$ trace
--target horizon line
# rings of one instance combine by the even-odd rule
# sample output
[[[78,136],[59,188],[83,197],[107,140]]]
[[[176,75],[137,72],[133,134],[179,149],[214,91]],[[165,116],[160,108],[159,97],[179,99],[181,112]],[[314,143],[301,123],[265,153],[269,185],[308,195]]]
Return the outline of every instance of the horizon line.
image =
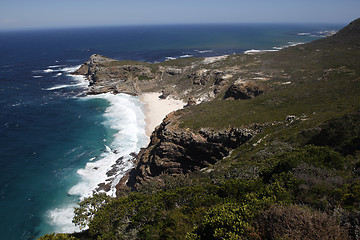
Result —
[[[207,26],[216,25],[346,25],[350,23],[340,22],[213,22],[209,23],[153,23],[145,24],[147,23],[137,24],[120,24],[88,25],[66,26],[57,26],[51,27],[47,26],[33,27],[20,27],[4,28],[0,28],[0,32],[11,32],[26,31],[49,30],[61,30],[82,29],[101,28],[124,27],[154,27],[159,26],[157,27],[166,26],[204,26],[209,25]]]

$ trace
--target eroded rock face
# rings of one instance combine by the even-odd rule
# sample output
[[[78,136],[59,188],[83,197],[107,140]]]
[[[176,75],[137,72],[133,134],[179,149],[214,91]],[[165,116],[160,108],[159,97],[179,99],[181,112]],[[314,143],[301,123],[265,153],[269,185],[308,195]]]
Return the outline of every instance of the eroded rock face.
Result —
[[[138,162],[136,168],[131,171],[127,185],[134,189],[140,184],[154,179],[154,178],[163,174],[175,175],[184,174],[201,169],[215,163],[229,154],[230,150],[235,148],[246,142],[261,130],[261,128],[256,129],[236,128],[232,128],[221,130],[202,129],[196,132],[188,129],[181,129],[175,125],[176,119],[171,113],[154,132],[151,137],[151,141],[148,147],[140,152],[137,158]]]
[[[215,70],[201,69],[197,71],[192,73],[187,76],[190,81],[195,85],[205,85],[209,82],[213,82],[211,81],[212,79],[215,85],[220,85],[220,83],[225,79],[221,77],[224,75],[224,72]]]
[[[184,70],[180,68],[170,67],[166,67],[165,69],[165,73],[166,73],[173,76],[181,74],[183,71]]]
[[[155,92],[164,91],[160,98],[166,98],[170,96],[176,99],[181,99],[185,101],[190,97],[194,97],[197,102],[209,101],[217,95],[227,89],[233,80],[233,76],[239,73],[239,69],[234,67],[217,69],[209,69],[204,66],[202,61],[197,61],[185,66],[178,66],[176,62],[172,65],[155,64],[141,62],[127,61],[119,61],[99,55],[95,54],[76,71],[72,74],[86,76],[89,82],[88,94],[94,95],[108,92],[119,93],[124,93],[132,95],[138,95],[145,92]]]
[[[89,80],[89,85],[88,94],[97,94],[109,92],[120,93],[125,93],[133,95],[138,95],[141,91],[138,85],[138,81],[143,78],[150,79],[155,78],[155,75],[152,73],[150,68],[145,66],[129,65],[121,65],[115,60],[95,54],[90,57],[89,61],[86,62],[76,71],[72,74],[81,75],[85,75]]]
[[[236,100],[241,99],[250,99],[260,95],[267,91],[267,89],[265,86],[257,84],[251,82],[245,83],[236,83],[235,81],[235,83],[231,85],[225,93],[225,99],[231,98]]]

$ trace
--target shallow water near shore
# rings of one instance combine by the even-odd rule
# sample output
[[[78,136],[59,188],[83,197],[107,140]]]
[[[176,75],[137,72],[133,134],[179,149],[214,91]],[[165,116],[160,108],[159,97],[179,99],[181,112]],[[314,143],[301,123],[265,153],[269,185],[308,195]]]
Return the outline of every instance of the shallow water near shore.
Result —
[[[89,196],[98,184],[110,178],[106,173],[118,159],[122,163],[118,173],[124,172],[132,166],[129,155],[145,146],[148,140],[145,134],[145,124],[142,104],[136,96],[104,94],[99,96],[85,96],[87,82],[80,76],[71,76],[70,73],[95,53],[115,58],[151,62],[160,62],[175,58],[220,56],[226,54],[241,53],[247,50],[275,50],[295,43],[312,41],[322,36],[323,31],[337,30],[343,26],[297,25],[207,25],[184,26],[127,27],[45,30],[14,32],[0,32],[0,144],[0,229],[3,239],[35,239],[44,234],[54,232],[66,232],[76,230],[75,226],[71,224],[72,209],[81,198]],[[122,175],[112,175],[115,184]],[[114,195],[114,191],[110,191],[109,195]]]

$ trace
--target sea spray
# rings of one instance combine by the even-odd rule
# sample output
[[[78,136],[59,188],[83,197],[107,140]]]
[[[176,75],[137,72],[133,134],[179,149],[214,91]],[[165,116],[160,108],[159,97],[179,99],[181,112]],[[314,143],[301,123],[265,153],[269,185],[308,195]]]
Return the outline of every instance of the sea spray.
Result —
[[[106,193],[111,196],[116,196],[116,185],[129,169],[133,167],[132,159],[131,155],[138,152],[148,141],[145,131],[145,116],[142,110],[142,105],[137,97],[124,94],[114,95],[110,93],[84,97],[79,99],[81,101],[90,101],[93,99],[102,99],[108,101],[109,105],[104,114],[105,120],[103,123],[113,134],[111,141],[104,139],[104,152],[94,159],[90,159],[84,168],[79,169],[77,172],[81,180],[68,191],[69,196],[78,196],[78,200],[91,196],[94,192],[106,192],[99,188],[99,184],[103,183],[108,186]],[[56,232],[72,232],[80,230],[71,222],[74,215],[73,209],[77,204],[72,201],[49,211],[48,216],[50,224],[54,226]]]
[[[113,140],[110,144],[104,142],[106,151],[101,154],[96,161],[88,162],[84,168],[79,170],[78,173],[81,177],[82,181],[70,189],[69,194],[72,195],[78,195],[82,197],[89,197],[97,187],[99,183],[111,184],[111,189],[106,193],[112,196],[115,196],[115,186],[126,171],[130,169],[133,165],[131,161],[131,153],[136,153],[146,144],[147,140],[145,133],[145,116],[142,111],[142,106],[138,99],[130,95],[122,94],[114,95],[110,93],[84,97],[83,100],[98,98],[105,99],[111,104],[106,110],[104,114],[106,119],[103,124],[114,131]],[[115,167],[122,170],[115,173],[113,176],[109,177],[107,173]],[[119,166],[114,166],[117,161],[120,162]]]

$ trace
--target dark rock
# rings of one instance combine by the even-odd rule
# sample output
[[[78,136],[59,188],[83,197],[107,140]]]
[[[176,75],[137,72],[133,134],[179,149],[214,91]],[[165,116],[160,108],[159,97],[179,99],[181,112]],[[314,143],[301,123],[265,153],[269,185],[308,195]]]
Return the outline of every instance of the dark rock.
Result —
[[[77,75],[89,75],[89,65],[87,64],[82,64],[79,69],[72,73],[70,74]]]
[[[161,99],[166,99],[170,94],[170,90],[168,89],[164,89],[160,92],[163,93],[158,97]]]
[[[196,103],[197,103],[195,98],[193,97],[189,97],[187,104],[186,103],[185,107],[196,105]]]
[[[291,123],[292,122],[298,119],[295,115],[288,115],[285,120],[285,122]]]
[[[127,185],[134,189],[139,185],[163,174],[175,175],[184,174],[201,169],[215,163],[229,154],[230,150],[239,146],[247,141],[261,130],[261,127],[255,130],[243,128],[232,128],[220,130],[202,129],[198,132],[178,128],[175,123],[176,119],[173,114],[169,114],[159,127],[153,133],[151,137],[151,141],[148,147],[138,154],[138,163],[135,169],[130,172]]]
[[[89,61],[86,62],[76,71],[72,74],[82,75],[86,76],[89,81],[89,85],[88,94],[97,94],[109,92],[118,93],[126,93],[132,95],[138,95],[141,91],[138,85],[138,81],[139,77],[151,79],[155,76],[153,75],[150,68],[142,65],[123,65],[119,62],[113,59],[109,58],[95,54],[90,57]]]
[[[195,85],[204,85],[213,78],[214,78],[213,74],[209,71],[205,69],[202,69],[188,75],[189,80]]]
[[[97,192],[98,191],[103,191],[107,192],[111,190],[111,184],[99,183],[101,184],[98,184]]]
[[[253,98],[262,94],[266,91],[266,87],[250,82],[246,83],[235,83],[231,85],[225,93],[225,99],[231,98],[236,100],[241,99],[249,99]]]

